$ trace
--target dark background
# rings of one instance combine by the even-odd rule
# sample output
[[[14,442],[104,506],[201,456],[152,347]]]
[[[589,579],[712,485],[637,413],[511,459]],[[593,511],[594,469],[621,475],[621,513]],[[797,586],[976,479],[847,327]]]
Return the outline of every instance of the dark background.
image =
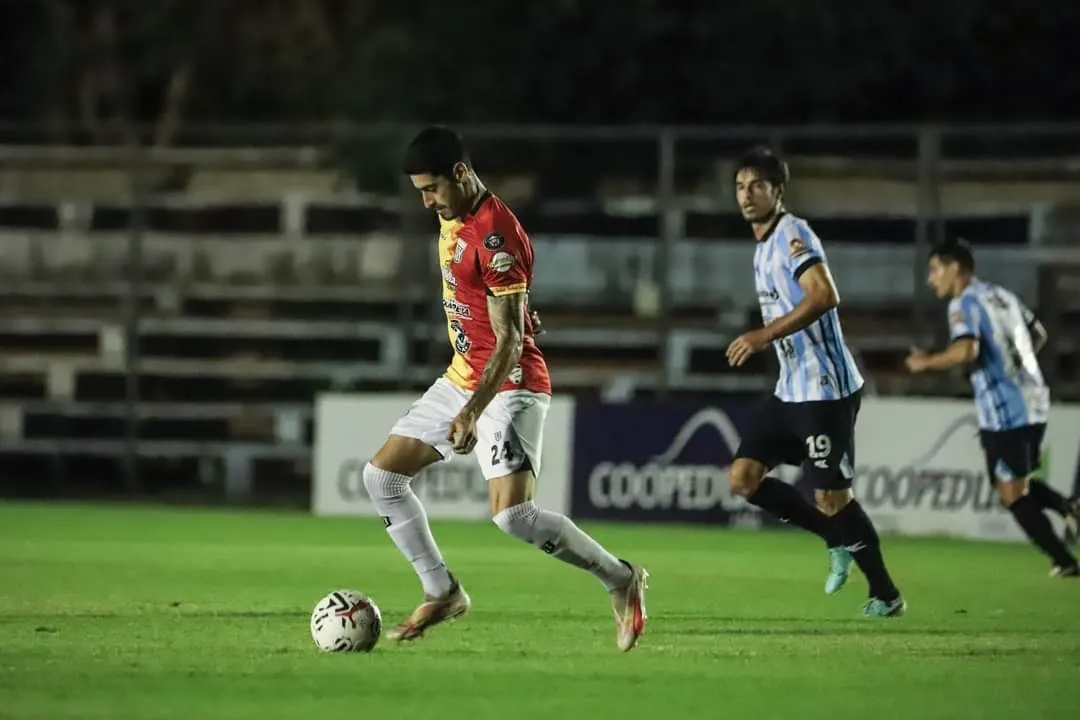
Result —
[[[53,140],[106,139],[129,120],[155,124],[164,141],[190,123],[246,121],[417,121],[606,124],[657,123],[814,123],[1049,120],[1079,117],[1080,80],[1075,50],[1080,33],[1080,3],[991,0],[760,0],[750,3],[661,0],[538,0],[517,3],[504,0],[394,2],[390,0],[42,0],[38,2],[0,1],[0,120],[29,124]]]

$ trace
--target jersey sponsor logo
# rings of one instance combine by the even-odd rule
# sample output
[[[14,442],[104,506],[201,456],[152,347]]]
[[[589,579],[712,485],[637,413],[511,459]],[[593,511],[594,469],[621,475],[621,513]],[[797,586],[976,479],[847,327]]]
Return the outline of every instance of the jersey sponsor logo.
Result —
[[[499,232],[493,232],[486,236],[483,243],[485,248],[492,251],[497,250],[505,245],[505,239]]]
[[[797,258],[809,253],[810,251],[806,244],[799,238],[792,238],[789,242],[789,256],[792,258]]]
[[[489,262],[489,267],[496,272],[501,273],[507,272],[513,268],[516,262],[514,257],[508,253],[504,252],[498,252],[494,254]]]
[[[453,345],[456,352],[460,354],[466,354],[472,348],[471,340],[461,323],[456,318],[450,322],[450,328],[454,335]]]
[[[471,312],[471,307],[466,304],[450,298],[443,298],[442,305],[447,315],[453,316],[465,319],[469,319],[472,317]]]
[[[460,263],[463,258],[467,245],[465,241],[459,238],[456,241],[453,257],[453,263]]]
[[[457,289],[457,282],[456,277],[452,271],[450,270],[449,263],[442,265],[441,272],[444,283],[452,289]]]

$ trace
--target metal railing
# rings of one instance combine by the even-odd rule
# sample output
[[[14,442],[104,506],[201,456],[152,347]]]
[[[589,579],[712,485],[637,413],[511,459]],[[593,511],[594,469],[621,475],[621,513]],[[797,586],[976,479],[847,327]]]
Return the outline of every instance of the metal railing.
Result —
[[[748,144],[767,143],[791,159],[794,172],[792,202],[824,207],[842,215],[848,192],[862,214],[872,214],[876,203],[883,211],[912,218],[914,292],[911,306],[917,332],[924,333],[936,324],[929,316],[929,296],[921,290],[926,248],[945,236],[949,212],[989,212],[1003,204],[1026,182],[1035,198],[1042,187],[1057,188],[1080,176],[1080,124],[996,125],[973,126],[605,127],[462,126],[478,170],[509,198],[520,197],[554,216],[595,208],[619,218],[656,217],[655,233],[642,241],[654,244],[658,255],[649,280],[656,288],[658,327],[670,329],[672,261],[677,246],[688,237],[687,213],[735,213],[732,160]],[[192,127],[180,134],[175,147],[43,147],[35,144],[32,130],[0,124],[0,196],[9,205],[43,203],[50,193],[66,203],[126,205],[130,212],[126,261],[116,274],[127,288],[116,310],[124,318],[125,446],[131,484],[136,488],[142,324],[147,293],[153,290],[146,276],[143,252],[151,207],[185,202],[184,198],[227,194],[231,182],[238,195],[275,194],[272,174],[290,172],[322,175],[303,191],[345,205],[378,206],[398,215],[396,232],[405,239],[399,274],[392,280],[401,293],[397,319],[407,336],[418,321],[437,321],[437,270],[429,257],[431,222],[397,168],[399,150],[417,127],[332,124]],[[93,180],[79,186],[78,174],[97,177],[106,172],[120,178],[112,194]],[[414,297],[431,297],[432,316],[418,317]],[[661,349],[667,387],[672,377],[668,354]],[[1068,203],[1067,191],[1046,201]],[[262,172],[263,191],[250,189]],[[49,185],[59,172],[66,186]],[[950,188],[962,188],[967,194],[959,200]],[[1027,195],[1011,205],[1026,207]],[[987,194],[980,206],[979,187]]]

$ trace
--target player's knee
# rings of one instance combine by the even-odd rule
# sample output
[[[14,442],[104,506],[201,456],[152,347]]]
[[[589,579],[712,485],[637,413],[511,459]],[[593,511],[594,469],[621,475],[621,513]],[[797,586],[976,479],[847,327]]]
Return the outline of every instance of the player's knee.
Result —
[[[385,471],[409,477],[414,476],[428,466],[441,460],[442,456],[436,449],[419,439],[391,434],[371,460],[371,464]]]
[[[834,516],[841,512],[854,498],[852,491],[849,489],[841,490],[815,490],[815,501],[818,507],[825,515]]]
[[[533,501],[529,500],[503,509],[494,514],[492,520],[497,527],[505,533],[511,536],[528,542],[532,541],[535,525],[539,516],[539,508]]]
[[[490,511],[493,517],[506,510],[533,500],[535,489],[535,477],[530,469],[526,468],[502,477],[493,478],[488,481],[489,503]]]
[[[399,497],[405,494],[409,487],[409,477],[385,470],[370,462],[365,465],[362,473],[363,483],[369,497],[387,499]]]
[[[729,473],[729,481],[731,492],[738,496],[746,498],[751,496],[756,492],[764,477],[766,470],[765,466],[759,463],[741,458],[737,458],[731,467]]]
[[[1003,506],[1007,508],[1011,506],[1019,500],[1026,494],[1028,489],[1027,482],[1022,480],[999,480],[995,483],[998,494]]]

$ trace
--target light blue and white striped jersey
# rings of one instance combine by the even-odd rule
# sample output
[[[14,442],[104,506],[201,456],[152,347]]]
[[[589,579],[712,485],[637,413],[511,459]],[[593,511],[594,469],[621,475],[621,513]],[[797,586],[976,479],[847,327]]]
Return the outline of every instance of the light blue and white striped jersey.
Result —
[[[997,285],[973,278],[961,294],[949,301],[948,316],[951,341],[970,336],[979,341],[979,355],[970,375],[972,383],[980,428],[987,430],[1005,430],[1048,422],[1050,395],[1037,361],[1030,330],[1035,319],[1033,314],[1014,293]]]
[[[852,395],[862,387],[864,382],[853,357],[844,340],[837,311],[834,307],[804,329],[774,342],[780,368],[775,394],[781,401],[797,403],[839,399]],[[792,311],[803,300],[804,294],[798,281],[800,276],[814,264],[828,263],[821,242],[804,219],[785,213],[778,220],[771,233],[758,243],[754,258],[755,283],[763,320],[765,324]]]

